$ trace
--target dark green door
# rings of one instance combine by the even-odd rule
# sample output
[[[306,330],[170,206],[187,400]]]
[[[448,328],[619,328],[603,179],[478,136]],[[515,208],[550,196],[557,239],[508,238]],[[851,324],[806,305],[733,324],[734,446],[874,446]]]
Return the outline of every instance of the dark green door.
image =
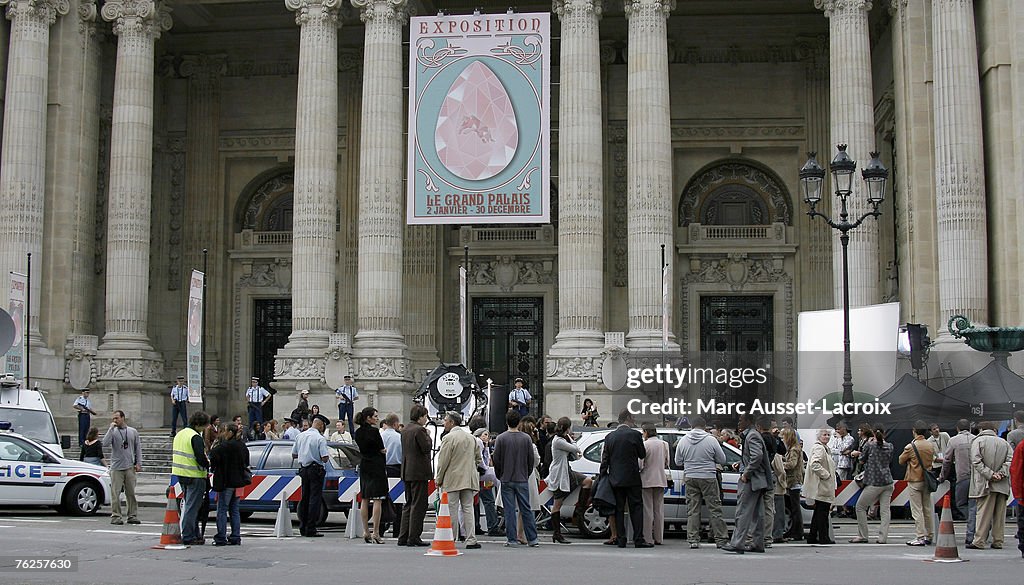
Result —
[[[533,398],[531,413],[538,414],[543,403],[543,299],[539,297],[512,297],[508,298],[473,298],[472,325],[473,330],[472,369],[484,379],[491,378],[495,383],[510,389],[515,378],[522,377]]]
[[[292,303],[291,299],[256,299],[254,313],[253,370],[252,374],[259,377],[261,385],[269,390],[273,395],[277,390],[273,388],[274,378],[274,358],[277,351],[285,345],[291,332],[291,315]],[[273,398],[263,408],[264,421],[273,417]],[[247,374],[245,384],[248,386]]]

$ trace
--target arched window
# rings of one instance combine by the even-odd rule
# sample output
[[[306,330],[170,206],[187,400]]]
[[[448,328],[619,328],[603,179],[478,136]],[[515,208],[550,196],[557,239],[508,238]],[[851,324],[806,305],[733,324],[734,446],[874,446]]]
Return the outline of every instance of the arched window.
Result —
[[[249,229],[257,231],[292,231],[293,210],[294,176],[293,168],[289,166],[271,169],[254,178],[243,190],[236,208],[236,231]]]
[[[697,222],[704,225],[765,225],[775,223],[792,224],[790,197],[781,180],[770,170],[747,160],[729,160],[712,163],[694,175],[683,190],[678,209],[678,222],[681,227]]]

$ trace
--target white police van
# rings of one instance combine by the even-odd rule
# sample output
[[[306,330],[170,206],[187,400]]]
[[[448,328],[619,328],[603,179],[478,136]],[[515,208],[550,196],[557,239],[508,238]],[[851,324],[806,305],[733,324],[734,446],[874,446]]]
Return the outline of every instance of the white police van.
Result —
[[[101,506],[109,504],[112,490],[109,472],[105,467],[63,458],[44,445],[24,435],[13,432],[9,421],[0,421],[0,505],[33,505],[52,506],[65,513],[75,515],[95,514]]]
[[[21,389],[19,382],[10,374],[4,374],[0,379],[0,421],[11,422],[11,430],[43,444],[51,451],[60,457],[64,456],[64,449],[70,448],[71,442],[70,435],[59,436],[52,414],[43,394],[36,389]]]

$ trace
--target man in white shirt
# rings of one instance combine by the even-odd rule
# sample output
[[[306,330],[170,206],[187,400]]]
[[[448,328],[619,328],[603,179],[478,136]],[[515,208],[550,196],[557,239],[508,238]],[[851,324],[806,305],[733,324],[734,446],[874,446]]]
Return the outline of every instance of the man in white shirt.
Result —
[[[266,389],[259,385],[259,378],[255,376],[251,378],[250,386],[246,391],[249,426],[252,427],[254,422],[263,423],[263,417],[262,408],[270,398],[270,394]]]
[[[79,439],[79,445],[84,444],[86,436],[91,425],[91,415],[96,415],[96,413],[91,407],[91,401],[89,400],[90,390],[87,388],[82,391],[80,396],[76,398],[73,407],[78,413]]]
[[[400,416],[396,413],[389,413],[384,417],[381,432],[381,437],[386,449],[386,472],[388,478],[401,478],[401,466],[403,455],[401,437],[399,430],[400,424]],[[400,523],[403,504],[393,503],[389,497],[388,502],[392,507],[394,520],[392,524],[392,531],[395,538],[400,534]]]
[[[347,374],[344,378],[344,384],[335,391],[339,412],[339,420],[344,421],[347,417],[349,429],[349,433],[354,435],[354,402],[359,399],[359,394],[356,388],[353,384],[353,378]]]
[[[521,417],[529,414],[529,408],[532,397],[530,393],[524,386],[524,380],[521,378],[516,378],[514,382],[514,389],[510,391],[508,396],[509,408],[517,410]]]
[[[189,396],[189,390],[186,384],[184,376],[177,376],[175,385],[171,387],[170,394],[170,399],[172,406],[172,426],[171,437],[175,436],[177,431],[177,421],[180,414],[183,428],[188,425],[188,418],[187,407]]]

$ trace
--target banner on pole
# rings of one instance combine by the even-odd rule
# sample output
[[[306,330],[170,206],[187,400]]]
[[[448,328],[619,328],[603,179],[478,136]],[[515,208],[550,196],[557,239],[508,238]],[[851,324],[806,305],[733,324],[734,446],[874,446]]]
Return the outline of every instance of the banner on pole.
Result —
[[[466,266],[460,266],[460,290],[459,294],[460,302],[460,361],[464,366],[467,362],[468,333],[467,328],[467,300],[466,296],[467,270]]]
[[[669,339],[669,277],[669,264],[666,263],[663,267],[662,274],[662,334],[663,348],[667,347]]]
[[[549,223],[550,216],[550,20],[548,12],[516,14],[412,17],[410,24],[410,76],[407,217],[408,224],[519,223]]]
[[[25,313],[25,306],[27,286],[27,280],[26,275],[14,272],[10,272],[11,283],[9,297],[8,311],[14,323],[15,333],[13,344],[6,354],[3,373],[12,373],[15,379],[20,381],[24,379],[25,374],[24,369],[24,343],[26,338],[24,334],[27,324],[27,317]]]
[[[194,269],[191,275],[190,282],[186,329],[187,337],[187,382],[189,389],[189,403],[202,403],[203,382],[202,375],[202,351],[203,329],[202,315],[204,299],[203,295],[204,273]]]

